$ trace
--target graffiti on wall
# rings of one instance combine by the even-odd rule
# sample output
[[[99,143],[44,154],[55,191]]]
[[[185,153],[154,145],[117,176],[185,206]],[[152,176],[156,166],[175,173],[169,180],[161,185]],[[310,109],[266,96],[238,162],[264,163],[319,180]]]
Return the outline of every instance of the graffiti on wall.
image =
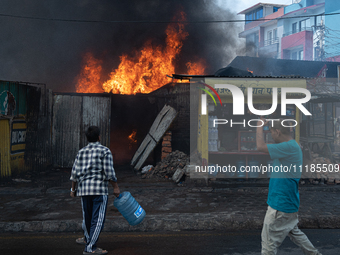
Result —
[[[16,108],[16,103],[14,95],[11,92],[7,91],[3,91],[0,95],[0,113],[7,116],[11,116],[15,110]]]
[[[12,155],[25,152],[26,143],[25,145],[26,139],[26,123],[24,119],[16,119],[12,121],[11,138],[11,155]]]

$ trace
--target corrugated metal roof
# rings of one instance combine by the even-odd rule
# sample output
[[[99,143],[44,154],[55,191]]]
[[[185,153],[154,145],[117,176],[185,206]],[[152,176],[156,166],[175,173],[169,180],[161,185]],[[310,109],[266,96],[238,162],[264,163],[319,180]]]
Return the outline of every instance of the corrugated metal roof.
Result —
[[[245,56],[236,56],[232,61],[227,67],[232,67],[245,70],[251,70],[255,76],[260,77],[266,77],[268,76],[273,77],[286,78],[287,75],[289,79],[292,77],[311,78],[315,78],[326,64],[327,68],[326,78],[337,78],[337,66],[340,65],[340,62],[315,61],[299,60],[278,59],[270,58],[251,57]]]
[[[340,102],[340,95],[336,94],[318,93],[311,93],[312,96],[310,101],[308,102],[317,103],[327,103],[336,102]]]
[[[173,77],[175,79],[179,79],[183,80],[185,79],[189,80],[195,78],[217,78],[221,77],[226,78],[245,78],[249,79],[260,78],[270,78],[293,79],[306,79],[306,77],[290,75],[282,76],[224,76],[206,75],[187,75],[177,74],[173,74],[172,78]]]

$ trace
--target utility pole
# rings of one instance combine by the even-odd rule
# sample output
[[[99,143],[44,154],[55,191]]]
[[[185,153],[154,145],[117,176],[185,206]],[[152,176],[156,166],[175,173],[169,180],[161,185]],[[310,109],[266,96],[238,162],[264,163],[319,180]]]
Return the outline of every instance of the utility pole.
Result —
[[[325,57],[324,43],[325,31],[324,21],[321,18],[320,34],[320,60],[323,61],[324,61]]]
[[[315,32],[317,35],[317,39],[318,39],[316,48],[317,47],[319,48],[317,52],[317,55],[315,55],[315,60],[320,61],[324,61],[325,57],[325,46],[324,42],[325,36],[325,29],[324,22],[325,21],[321,20],[320,25],[315,25]]]

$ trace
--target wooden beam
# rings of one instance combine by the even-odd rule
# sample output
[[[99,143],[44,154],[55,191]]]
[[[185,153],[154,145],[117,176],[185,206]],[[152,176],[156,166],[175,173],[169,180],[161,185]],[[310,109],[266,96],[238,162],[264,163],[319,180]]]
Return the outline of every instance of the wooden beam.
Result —
[[[142,166],[148,157],[170,126],[173,121],[177,115],[177,111],[173,108],[171,106],[165,105],[156,118],[148,133],[139,147],[136,152],[132,159],[131,164],[134,168],[137,172]]]

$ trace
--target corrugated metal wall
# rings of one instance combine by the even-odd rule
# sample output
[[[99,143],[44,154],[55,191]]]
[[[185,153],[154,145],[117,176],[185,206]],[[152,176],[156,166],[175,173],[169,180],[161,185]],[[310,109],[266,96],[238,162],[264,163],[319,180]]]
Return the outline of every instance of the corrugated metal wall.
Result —
[[[42,171],[47,167],[54,165],[60,167],[72,167],[76,155],[79,149],[86,145],[85,130],[91,125],[96,125],[100,127],[102,132],[101,136],[102,144],[109,147],[110,139],[111,100],[109,95],[97,94],[84,94],[64,95],[60,94],[52,95],[52,91],[45,88],[44,84],[21,83],[17,82],[0,81],[0,177],[10,176],[14,173],[27,170]]]
[[[89,126],[96,126],[100,127],[101,135],[100,134],[101,140],[101,144],[102,144],[108,147],[110,146],[110,132],[111,110],[111,97],[93,97],[83,96],[83,122],[82,131],[86,131]],[[87,142],[85,134],[82,134],[82,140],[81,147],[87,146]]]
[[[109,148],[110,138],[111,101],[110,96],[98,96],[74,95],[54,94],[52,129],[53,158],[54,166],[67,168],[72,166],[78,150],[87,144],[85,132],[88,127],[94,125],[98,126],[101,130],[101,143]]]
[[[52,100],[52,91],[47,89],[42,89],[33,87],[28,90],[27,100],[28,104],[27,115],[26,148],[25,155],[25,163],[26,167],[35,171],[44,171],[46,167],[52,166],[52,144],[51,140]]]
[[[12,175],[11,174],[10,157],[10,131],[9,120],[3,119],[1,119],[0,122],[0,167],[1,177],[8,176]]]

